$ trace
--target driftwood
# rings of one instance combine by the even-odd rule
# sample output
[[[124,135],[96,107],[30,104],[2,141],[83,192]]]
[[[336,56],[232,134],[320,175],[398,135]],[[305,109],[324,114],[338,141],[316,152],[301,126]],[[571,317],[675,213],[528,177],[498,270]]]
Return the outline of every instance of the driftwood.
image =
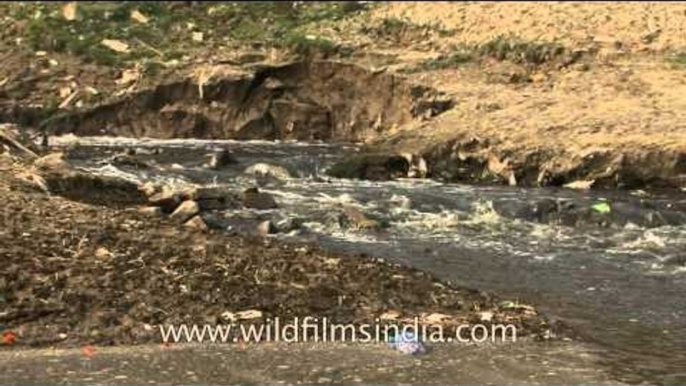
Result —
[[[23,156],[31,158],[38,158],[37,154],[19,142],[11,132],[5,128],[0,127],[0,143],[4,144],[12,149],[18,150],[21,154]]]

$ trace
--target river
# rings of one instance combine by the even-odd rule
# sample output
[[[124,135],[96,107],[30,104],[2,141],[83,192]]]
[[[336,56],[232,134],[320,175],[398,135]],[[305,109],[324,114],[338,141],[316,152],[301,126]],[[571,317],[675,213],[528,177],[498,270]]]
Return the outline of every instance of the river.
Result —
[[[425,179],[404,179],[378,182],[327,178],[324,171],[342,157],[360,151],[355,145],[309,144],[292,142],[169,140],[56,137],[56,146],[80,146],[71,162],[87,169],[141,181],[206,184],[232,183],[238,191],[256,182],[241,171],[258,161],[287,167],[295,177],[290,180],[266,182],[261,189],[274,195],[280,207],[270,211],[234,210],[219,214],[229,224],[257,217],[278,221],[296,217],[303,225],[299,231],[272,236],[287,240],[312,241],[331,251],[361,253],[406,263],[456,284],[477,288],[536,305],[552,318],[565,322],[586,342],[602,351],[600,364],[622,381],[669,384],[686,383],[686,210],[686,195],[680,192],[605,191],[579,191],[567,189],[478,186],[439,182]],[[329,214],[342,205],[353,206],[388,225],[381,231],[343,229]],[[112,165],[103,160],[125,147],[138,149],[138,158],[154,166],[146,169]],[[230,149],[240,162],[218,171],[202,168],[208,153],[221,148]],[[551,205],[560,208],[553,217],[543,210]]]

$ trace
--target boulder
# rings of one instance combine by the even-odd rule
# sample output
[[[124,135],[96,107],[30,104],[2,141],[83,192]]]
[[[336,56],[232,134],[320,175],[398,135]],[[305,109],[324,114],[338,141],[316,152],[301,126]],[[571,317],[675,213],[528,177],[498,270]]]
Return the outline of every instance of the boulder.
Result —
[[[262,222],[257,225],[257,231],[258,235],[263,236],[263,237],[272,234],[278,233],[278,229],[271,221],[267,220]]]
[[[188,192],[187,198],[197,202],[202,210],[212,210],[235,209],[241,207],[240,199],[237,194],[232,191],[228,186],[215,186],[211,187],[202,187],[196,188]]]
[[[184,223],[184,226],[190,229],[198,230],[201,231],[205,231],[209,229],[208,225],[207,225],[203,219],[203,218],[198,215],[196,215]]]
[[[266,163],[257,163],[245,169],[244,174],[251,175],[257,177],[270,177],[282,181],[287,180],[292,178],[291,174],[286,168],[279,166]]]
[[[373,180],[388,180],[398,178],[407,177],[411,167],[411,163],[405,156],[393,154],[366,154],[362,155],[356,155],[343,160],[335,165],[327,173],[333,177]],[[420,167],[418,166],[416,171],[412,175],[419,173]]]
[[[146,169],[151,167],[147,163],[139,159],[135,155],[132,155],[128,153],[117,154],[113,156],[106,161],[113,165],[120,166],[126,166],[135,168],[140,169]]]
[[[60,195],[72,200],[93,204],[109,206],[120,206],[139,205],[143,204],[148,200],[145,196],[139,189],[138,184],[121,178],[97,175],[86,172],[72,170],[68,168],[52,169],[48,171],[44,171],[41,175],[44,179],[49,192]]]
[[[154,194],[148,198],[149,205],[160,207],[164,212],[169,213],[173,212],[178,206],[182,203],[184,196],[182,192],[176,191],[168,187],[164,187],[160,192]]]
[[[276,202],[273,197],[269,194],[264,192],[260,192],[257,188],[249,188],[244,191],[241,195],[241,201],[243,205],[248,208],[259,209],[261,210],[277,208],[278,206]]]
[[[170,218],[180,223],[184,223],[191,219],[191,218],[199,213],[200,209],[196,201],[189,200],[185,201],[178,206],[170,216]]]
[[[204,166],[211,169],[220,169],[226,166],[238,163],[237,159],[234,156],[229,150],[226,149],[210,155],[208,162]]]
[[[413,178],[425,178],[428,173],[428,169],[427,164],[424,158],[418,155],[414,154],[404,154],[404,157],[408,160],[409,164],[409,169],[406,177]]]
[[[289,233],[289,232],[301,229],[303,226],[304,221],[300,218],[286,218],[277,222],[276,225],[278,232],[283,233]]]
[[[64,153],[60,152],[55,152],[39,158],[34,161],[33,165],[39,169],[44,170],[65,168],[69,167],[66,162]]]
[[[382,226],[380,222],[376,220],[369,218],[366,214],[359,210],[353,207],[349,206],[345,206],[343,209],[343,214],[340,218],[340,222],[341,226],[345,228],[364,229],[380,229]]]
[[[157,193],[161,192],[162,188],[160,185],[157,185],[151,182],[147,182],[145,183],[139,187],[139,190],[148,197],[150,197]]]

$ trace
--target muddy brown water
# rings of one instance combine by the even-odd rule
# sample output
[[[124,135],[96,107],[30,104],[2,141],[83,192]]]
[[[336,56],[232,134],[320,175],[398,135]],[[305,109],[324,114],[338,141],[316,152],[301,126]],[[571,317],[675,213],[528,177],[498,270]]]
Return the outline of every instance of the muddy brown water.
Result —
[[[296,217],[304,226],[294,232],[272,236],[286,240],[309,240],[337,252],[362,252],[415,266],[450,281],[534,303],[552,317],[570,324],[582,339],[603,351],[598,366],[608,369],[618,380],[667,384],[686,383],[686,271],[686,197],[681,193],[632,192],[628,191],[583,192],[557,189],[529,189],[506,187],[481,187],[408,179],[380,182],[326,178],[325,170],[342,157],[359,151],[355,146],[311,143],[250,141],[148,140],[94,137],[77,139],[80,145],[71,151],[71,162],[84,168],[140,181],[207,184],[231,183],[237,191],[257,183],[276,198],[280,208],[266,211],[234,210],[210,214],[215,223],[229,231],[248,221],[270,219],[276,222]],[[344,205],[353,206],[388,226],[379,231],[346,229],[331,215]],[[261,161],[288,168],[294,178],[283,181],[259,179],[242,174],[245,168]],[[219,170],[208,170],[202,166],[211,152],[229,148],[240,162]],[[110,164],[106,159],[126,148],[137,148],[139,160],[151,165],[147,168]],[[608,203],[611,213],[601,213],[591,208],[598,203]],[[73,145],[73,138],[58,140],[57,145]],[[546,210],[551,202],[557,204],[555,213]]]

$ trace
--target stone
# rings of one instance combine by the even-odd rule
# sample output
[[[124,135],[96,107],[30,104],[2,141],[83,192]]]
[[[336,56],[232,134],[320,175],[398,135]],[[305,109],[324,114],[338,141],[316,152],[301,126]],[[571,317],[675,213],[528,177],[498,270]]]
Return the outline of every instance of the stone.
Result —
[[[297,230],[302,228],[303,224],[303,220],[300,218],[287,218],[277,222],[276,227],[279,232],[286,233]]]
[[[564,188],[586,190],[591,188],[595,182],[595,180],[577,180],[563,185]]]
[[[199,213],[200,209],[196,201],[189,200],[185,201],[178,206],[169,217],[181,223],[184,223],[189,220],[194,216]]]
[[[150,165],[139,159],[134,155],[130,154],[128,153],[117,154],[111,157],[109,160],[110,163],[117,166],[127,166],[136,168],[141,169],[145,169],[150,168]]]
[[[152,216],[162,216],[163,212],[161,208],[159,207],[149,206],[146,206],[139,208],[138,212],[145,215]]]
[[[186,192],[186,198],[197,202],[202,210],[215,210],[232,209],[241,208],[240,197],[227,186],[214,186],[212,187],[199,187]]]
[[[343,210],[342,224],[341,225],[345,227],[351,227],[357,229],[377,229],[381,228],[381,224],[378,221],[371,219],[365,214],[361,211],[353,207],[349,206],[345,206]]]
[[[348,157],[336,164],[329,170],[328,174],[337,178],[350,178],[372,180],[389,180],[402,177],[407,177],[410,171],[411,163],[405,155],[391,154],[365,154]],[[412,172],[417,173],[418,171]]]
[[[147,201],[147,197],[139,190],[139,184],[122,178],[98,175],[86,172],[73,170],[69,168],[49,169],[41,173],[49,192],[76,201],[99,205],[114,206],[142,205]]]
[[[226,166],[238,163],[237,159],[234,156],[229,150],[224,149],[224,150],[218,152],[210,155],[210,159],[204,166],[207,168],[216,169],[220,169]]]
[[[260,192],[257,188],[249,188],[244,191],[241,196],[241,201],[244,206],[248,208],[263,210],[277,208],[278,206],[276,202],[273,197],[269,194],[264,192]]]
[[[139,187],[139,190],[148,197],[150,197],[159,192],[161,192],[162,188],[162,187],[151,182],[147,182],[145,183]]]
[[[270,177],[274,178],[278,180],[287,180],[292,178],[291,173],[285,168],[280,166],[264,163],[257,163],[245,169],[244,173],[250,175],[258,177]]]
[[[183,200],[183,194],[180,192],[170,189],[172,188],[164,187],[162,191],[152,195],[148,199],[148,203],[153,206],[161,207],[164,212],[170,213],[174,211],[181,203]]]
[[[261,236],[266,236],[270,234],[274,234],[278,232],[278,230],[274,225],[272,222],[267,220],[262,222],[258,224],[257,229],[257,233]]]
[[[50,169],[65,168],[68,166],[65,160],[64,153],[60,152],[55,152],[42,157],[35,160],[33,164],[37,168],[45,170]]]
[[[209,229],[208,225],[205,222],[199,215],[196,215],[184,223],[184,226],[188,228],[203,231],[205,231]]]

